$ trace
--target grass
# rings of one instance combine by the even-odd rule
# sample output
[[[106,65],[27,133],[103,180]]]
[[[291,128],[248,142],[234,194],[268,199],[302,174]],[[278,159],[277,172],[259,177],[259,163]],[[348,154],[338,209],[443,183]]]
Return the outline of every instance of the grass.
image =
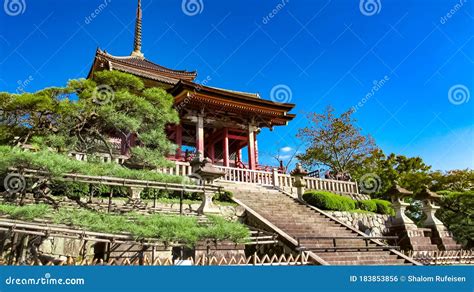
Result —
[[[50,206],[44,204],[32,205],[23,206],[21,207],[13,205],[4,204],[0,204],[0,214],[7,215],[13,219],[18,219],[23,220],[30,221],[36,218],[42,218],[51,212]]]
[[[30,221],[36,218],[42,218],[47,217],[57,224],[64,224],[82,228],[88,230],[97,232],[118,233],[129,233],[137,238],[157,238],[167,242],[180,242],[191,245],[196,243],[199,240],[211,239],[212,240],[229,240],[239,243],[243,243],[246,238],[250,236],[249,230],[243,225],[239,223],[227,221],[221,217],[213,216],[209,217],[210,224],[205,226],[198,224],[197,218],[185,216],[153,214],[154,215],[145,215],[133,213],[119,215],[96,212],[83,209],[75,209],[63,208],[58,211],[53,211],[49,205],[42,204],[23,206],[19,206],[4,204],[0,204],[0,214],[7,215],[15,219]]]

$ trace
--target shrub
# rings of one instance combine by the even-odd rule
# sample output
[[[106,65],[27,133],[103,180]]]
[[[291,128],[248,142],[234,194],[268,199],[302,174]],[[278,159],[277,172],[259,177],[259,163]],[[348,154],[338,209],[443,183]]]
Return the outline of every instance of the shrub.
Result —
[[[43,204],[20,206],[5,204],[0,204],[0,214],[10,216],[11,218],[30,221],[36,219],[47,217],[57,224],[64,224],[72,226],[76,228],[83,228],[90,231],[120,234],[125,232],[134,235],[137,239],[144,238],[157,238],[169,242],[181,242],[191,245],[200,240],[212,239],[213,240],[231,240],[237,243],[243,243],[250,236],[250,232],[246,226],[236,222],[230,222],[221,217],[215,216],[209,216],[209,223],[205,225],[199,224],[196,217],[158,214],[149,214],[145,215],[136,213],[116,214],[111,214],[82,209],[78,209],[62,208],[58,211],[53,211],[50,206]]]
[[[216,196],[215,194],[214,198],[216,201],[225,202],[233,202],[232,197],[233,197],[233,193],[229,191],[223,191],[220,193],[216,193]]]
[[[358,208],[365,211],[373,212],[377,212],[377,205],[375,201],[373,200],[361,200],[363,201],[358,201]]]
[[[326,210],[330,210],[345,211],[354,210],[356,207],[356,202],[350,198],[328,192],[322,191],[309,191],[303,195],[303,199],[309,204],[321,209]]]
[[[381,214],[385,214],[394,216],[395,214],[394,210],[393,210],[391,202],[385,200],[377,199],[372,199],[371,201],[375,202],[375,203],[377,207],[377,213]]]
[[[0,146],[0,173],[6,173],[10,167],[23,168],[28,168],[45,171],[49,172],[53,177],[57,177],[67,173],[74,173],[95,176],[111,176],[129,179],[147,180],[172,183],[182,183],[184,177],[165,174],[147,170],[140,170],[130,169],[115,163],[110,163],[79,161],[71,158],[66,155],[50,151],[44,150],[36,152],[26,151],[18,147]]]
[[[72,198],[76,198],[85,197],[89,195],[89,185],[85,183],[67,182],[56,181],[51,184],[52,195],[57,196],[66,196]]]

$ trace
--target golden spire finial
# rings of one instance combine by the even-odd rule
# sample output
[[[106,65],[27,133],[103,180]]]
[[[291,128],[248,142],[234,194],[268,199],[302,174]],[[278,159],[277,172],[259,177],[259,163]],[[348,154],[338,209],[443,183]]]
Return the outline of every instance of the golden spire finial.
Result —
[[[142,35],[142,17],[141,0],[138,0],[138,4],[136,18],[135,32],[134,43],[134,49],[131,55],[135,57],[144,58],[144,56],[142,52],[141,51],[141,45],[142,39],[141,41]]]

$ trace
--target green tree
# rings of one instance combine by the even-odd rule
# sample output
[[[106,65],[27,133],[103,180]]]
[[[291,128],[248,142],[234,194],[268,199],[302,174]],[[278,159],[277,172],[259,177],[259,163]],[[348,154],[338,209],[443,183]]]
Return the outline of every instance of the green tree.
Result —
[[[48,133],[56,131],[56,127],[55,122],[58,118],[59,108],[61,102],[58,97],[68,92],[66,88],[47,88],[34,93],[11,94],[6,92],[0,92],[0,143],[5,144],[21,144],[28,143],[33,136],[46,136]]]
[[[142,80],[132,75],[115,71],[103,71],[95,74],[94,80],[87,79],[71,80],[65,88],[49,88],[33,93],[14,94],[0,93],[0,104],[3,108],[0,112],[0,126],[3,131],[0,137],[2,143],[13,144],[33,144],[39,147],[51,147],[60,152],[76,151],[87,153],[107,152],[112,156],[117,155],[110,141],[111,137],[119,138],[129,146],[133,143],[136,147],[130,147],[131,161],[147,165],[156,166],[168,164],[164,156],[174,150],[175,146],[168,140],[165,131],[165,125],[179,123],[178,113],[173,108],[173,97],[164,90],[159,88],[145,88]]]
[[[386,155],[382,151],[377,149],[371,153],[371,155],[365,159],[358,166],[354,173],[354,177],[358,180],[363,179],[365,174],[371,173],[378,178],[378,188],[372,195],[376,197],[383,197],[389,199],[386,195],[388,190],[392,187],[394,182],[396,182],[401,186],[416,193],[423,188],[424,185],[430,185],[431,181],[431,178],[429,174],[430,166],[425,164],[420,157],[408,157],[401,155],[392,154]]]
[[[443,196],[439,203],[441,207],[437,212],[436,215],[449,229],[454,234],[454,238],[463,245],[465,249],[470,249],[474,247],[474,191],[458,192],[443,191],[445,192],[438,192],[443,195]]]
[[[338,116],[334,113],[334,108],[328,106],[324,113],[311,113],[307,116],[311,125],[299,130],[297,137],[303,140],[307,146],[306,152],[297,157],[306,167],[325,166],[338,173],[349,173],[356,169],[358,165],[370,155],[376,148],[374,140],[369,136],[365,136],[361,134],[361,130],[355,124],[356,120],[351,115],[355,112],[351,109]]]
[[[470,191],[474,190],[474,171],[469,169],[465,169],[463,170],[452,170],[445,173],[438,171],[433,172],[430,174],[432,181],[432,189],[435,191],[443,190],[458,191],[458,192],[465,191]]]

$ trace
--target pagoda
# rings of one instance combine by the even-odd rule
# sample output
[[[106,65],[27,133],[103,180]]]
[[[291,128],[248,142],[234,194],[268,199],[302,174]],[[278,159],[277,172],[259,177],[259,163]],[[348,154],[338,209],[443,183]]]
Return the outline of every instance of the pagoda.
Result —
[[[141,1],[138,0],[133,50],[129,56],[114,56],[98,48],[88,78],[93,78],[95,72],[103,70],[115,70],[135,75],[143,80],[146,87],[161,87],[175,97],[174,105],[180,115],[180,125],[172,125],[167,128],[167,135],[178,147],[176,153],[169,159],[188,161],[192,158],[192,153],[198,153],[203,157],[208,157],[213,164],[229,167],[246,168],[254,170],[266,168],[259,164],[257,136],[261,129],[285,125],[294,118],[294,114],[289,113],[296,105],[288,103],[279,103],[263,99],[258,94],[236,91],[209,86],[195,82],[197,71],[176,70],[164,67],[148,60],[141,51],[142,43],[142,16]],[[248,153],[248,162],[244,163],[242,159],[242,150],[246,146]]]

